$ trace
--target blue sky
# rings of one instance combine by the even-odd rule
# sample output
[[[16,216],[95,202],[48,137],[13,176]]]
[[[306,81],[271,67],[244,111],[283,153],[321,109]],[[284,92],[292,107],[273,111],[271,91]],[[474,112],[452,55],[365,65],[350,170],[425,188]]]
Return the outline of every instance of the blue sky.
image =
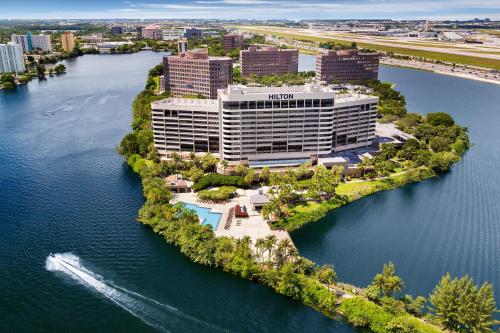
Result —
[[[336,19],[355,18],[360,19],[381,18],[404,19],[470,19],[475,17],[496,19],[500,19],[500,0],[329,0],[172,0],[145,0],[141,1],[105,0],[68,0],[64,1],[46,0],[32,0],[8,1],[2,0],[0,6],[0,18],[52,18],[56,19],[83,18],[193,18],[209,18],[232,19],[246,18],[265,19],[281,19],[285,18],[293,20],[317,18],[328,19]]]

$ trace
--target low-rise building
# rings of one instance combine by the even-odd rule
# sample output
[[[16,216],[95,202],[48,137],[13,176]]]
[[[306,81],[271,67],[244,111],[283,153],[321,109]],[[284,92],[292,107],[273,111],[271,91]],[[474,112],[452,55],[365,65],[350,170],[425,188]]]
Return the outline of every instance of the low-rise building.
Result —
[[[246,50],[240,50],[240,56],[241,70],[242,76],[247,77],[254,75],[258,76],[277,75],[289,73],[296,73],[298,70],[298,55],[299,53],[297,49],[282,49],[272,46],[267,46],[261,48],[251,47]]]
[[[23,53],[23,49],[21,45],[14,43],[10,42],[6,44],[0,44],[0,73],[15,72],[21,72],[25,71],[25,66]]]
[[[133,45],[133,42],[125,41],[114,41],[116,42],[108,41],[110,42],[106,42],[98,43],[97,46],[99,53],[104,53],[104,54],[108,53],[112,53],[113,50],[115,50],[124,45]]]
[[[164,57],[164,66],[165,88],[171,91],[173,96],[180,97],[187,95],[201,95],[207,98],[217,98],[217,90],[226,88],[232,80],[232,59],[228,57],[209,57],[206,49],[193,50],[174,56],[168,56]]]
[[[360,80],[374,80],[378,78],[378,74],[380,54],[376,52],[362,52],[354,49],[352,50],[332,50],[319,54],[316,59],[316,79],[321,82],[331,83],[334,82],[346,82]]]

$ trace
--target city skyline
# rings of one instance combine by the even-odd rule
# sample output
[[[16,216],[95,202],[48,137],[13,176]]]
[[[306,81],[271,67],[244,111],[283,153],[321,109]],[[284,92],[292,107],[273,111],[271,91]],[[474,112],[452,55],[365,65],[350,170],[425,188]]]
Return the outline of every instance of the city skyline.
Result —
[[[399,0],[349,0],[337,1],[315,0],[310,3],[294,0],[176,0],[172,1],[162,0],[128,1],[117,0],[99,1],[93,0],[85,1],[79,0],[68,2],[50,0],[42,2],[29,0],[21,4],[12,2],[3,4],[0,19],[102,19],[106,18],[141,19],[254,19],[288,19],[292,20],[309,19],[432,19],[466,20],[478,17],[494,19],[500,19],[500,2],[493,0],[480,0],[476,1],[458,0],[417,1]],[[28,14],[26,7],[31,9]]]

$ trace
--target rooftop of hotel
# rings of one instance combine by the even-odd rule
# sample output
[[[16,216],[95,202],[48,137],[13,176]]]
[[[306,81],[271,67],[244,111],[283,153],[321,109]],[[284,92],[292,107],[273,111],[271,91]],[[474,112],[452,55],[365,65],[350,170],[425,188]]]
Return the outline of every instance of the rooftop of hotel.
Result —
[[[335,101],[338,102],[345,102],[361,100],[369,98],[372,98],[377,99],[378,97],[371,95],[356,93],[352,92],[340,93],[336,92],[335,95]]]
[[[218,105],[218,101],[215,99],[209,99],[187,98],[174,98],[172,97],[152,102],[152,106],[160,108],[163,106],[186,106],[212,108],[217,109]]]
[[[325,93],[334,92],[332,88],[328,86],[319,85],[315,84],[307,84],[303,85],[292,86],[272,87],[258,87],[239,85],[229,85],[227,89],[223,89],[219,90],[222,94],[229,95],[244,95],[248,94],[271,93],[319,93],[321,92]]]

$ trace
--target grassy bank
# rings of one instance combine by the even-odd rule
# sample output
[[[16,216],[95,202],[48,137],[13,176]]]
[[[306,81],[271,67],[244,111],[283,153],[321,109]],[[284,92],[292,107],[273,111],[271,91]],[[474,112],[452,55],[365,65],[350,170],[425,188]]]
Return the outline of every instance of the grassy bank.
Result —
[[[390,46],[368,43],[356,42],[360,48],[367,48],[385,52],[392,52],[396,54],[408,55],[409,56],[426,58],[441,61],[490,68],[500,70],[500,60],[452,54],[444,52],[440,52],[420,50],[411,49],[398,46]],[[260,28],[246,27],[237,27],[241,30],[263,34],[272,35],[298,40],[314,42],[335,42],[336,44],[351,45],[350,41],[324,37],[310,36],[283,32],[261,27]]]

